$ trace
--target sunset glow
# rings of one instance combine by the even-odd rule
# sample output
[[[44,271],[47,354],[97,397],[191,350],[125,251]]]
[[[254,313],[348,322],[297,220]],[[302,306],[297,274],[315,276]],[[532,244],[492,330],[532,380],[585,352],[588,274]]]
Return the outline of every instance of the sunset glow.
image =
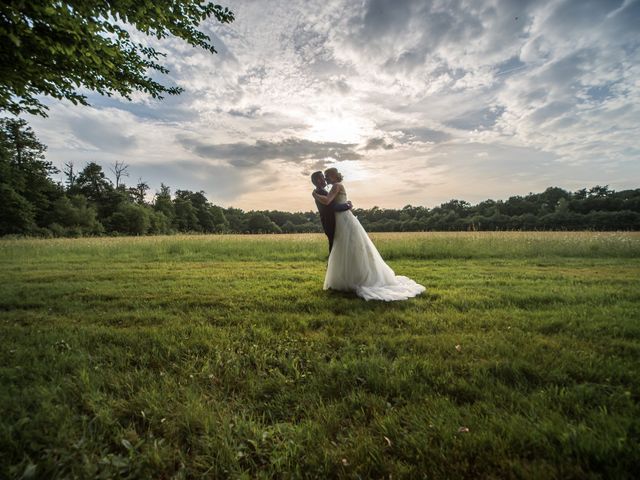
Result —
[[[137,94],[132,101],[89,94],[90,108],[49,100],[49,118],[28,118],[48,149],[47,156],[59,167],[70,160],[81,166],[94,160],[106,169],[119,159],[128,162],[132,179],[143,178],[155,191],[163,181],[174,189],[204,190],[211,202],[224,206],[300,211],[314,208],[309,199],[309,172],[334,166],[343,171],[351,199],[364,207],[376,205],[395,208],[409,204],[433,207],[454,197],[472,202],[540,191],[552,185],[571,190],[601,184],[616,189],[635,188],[640,177],[640,35],[640,1],[599,1],[473,2],[473,9],[459,2],[301,1],[268,3],[233,0],[225,4],[236,14],[233,24],[204,23],[218,54],[183,46],[178,40],[140,39],[167,53],[168,81],[185,88],[184,94],[159,101]]]

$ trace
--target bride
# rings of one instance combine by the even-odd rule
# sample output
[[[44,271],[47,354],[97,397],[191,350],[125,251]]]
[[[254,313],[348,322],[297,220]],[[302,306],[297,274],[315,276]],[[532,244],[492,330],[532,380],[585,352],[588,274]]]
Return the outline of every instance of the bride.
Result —
[[[345,211],[335,212],[336,222],[334,243],[329,257],[327,270],[324,283],[324,289],[331,289],[343,291],[354,291],[358,296],[367,300],[382,300],[386,301],[403,300],[416,296],[425,291],[425,287],[404,276],[396,276],[394,272],[384,261],[362,226],[349,209]],[[334,201],[338,203],[347,203],[346,191],[342,183],[342,176],[336,168],[330,168],[325,171],[326,182],[333,185],[327,197],[314,192],[313,196],[319,202],[327,205]]]

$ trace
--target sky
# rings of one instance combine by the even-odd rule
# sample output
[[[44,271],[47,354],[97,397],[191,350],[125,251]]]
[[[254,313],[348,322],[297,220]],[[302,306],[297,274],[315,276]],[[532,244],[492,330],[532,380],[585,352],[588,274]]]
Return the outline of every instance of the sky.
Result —
[[[211,203],[251,210],[313,211],[309,174],[333,166],[343,173],[346,192],[357,208],[400,208],[408,204],[432,207],[454,198],[476,203],[488,198],[503,199],[556,186],[571,190],[600,184],[618,190],[640,186],[640,0],[564,0],[560,1],[490,0],[442,1],[409,0],[219,1],[233,11],[237,20],[227,26],[210,19],[201,25],[218,51],[216,56],[174,38],[157,41],[138,34],[139,39],[167,53],[164,63],[171,73],[156,77],[166,84],[183,86],[185,93],[159,101],[137,93],[132,101],[89,94],[90,108],[50,100],[49,118],[26,118],[48,148],[47,158],[58,166],[72,160],[78,168],[92,160],[108,168],[121,159],[129,165],[128,185],[144,179],[155,193],[162,181],[174,189],[204,190]]]

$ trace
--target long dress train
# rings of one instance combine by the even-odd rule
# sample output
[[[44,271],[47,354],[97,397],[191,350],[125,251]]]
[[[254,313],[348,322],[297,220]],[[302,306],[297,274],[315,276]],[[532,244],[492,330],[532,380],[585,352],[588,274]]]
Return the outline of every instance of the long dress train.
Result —
[[[384,261],[375,246],[358,220],[351,211],[347,210],[342,212],[336,212],[336,224],[334,242],[329,258],[324,284],[324,289],[331,289],[343,291],[352,291],[365,300],[382,300],[386,301],[403,300],[416,296],[425,291],[425,287],[404,276],[397,276],[394,272]],[[335,203],[343,203],[347,201],[346,193],[340,192],[335,199]]]

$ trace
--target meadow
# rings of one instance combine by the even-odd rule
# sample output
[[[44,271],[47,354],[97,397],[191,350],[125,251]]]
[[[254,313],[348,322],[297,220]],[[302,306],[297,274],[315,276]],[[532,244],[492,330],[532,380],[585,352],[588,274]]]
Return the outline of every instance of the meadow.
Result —
[[[640,233],[374,233],[370,235],[395,273],[409,276],[428,288],[424,295],[401,303],[364,302],[350,294],[322,290],[327,254],[326,238],[320,235],[190,236],[0,240],[0,478],[515,478],[548,479],[633,478],[640,469]]]

